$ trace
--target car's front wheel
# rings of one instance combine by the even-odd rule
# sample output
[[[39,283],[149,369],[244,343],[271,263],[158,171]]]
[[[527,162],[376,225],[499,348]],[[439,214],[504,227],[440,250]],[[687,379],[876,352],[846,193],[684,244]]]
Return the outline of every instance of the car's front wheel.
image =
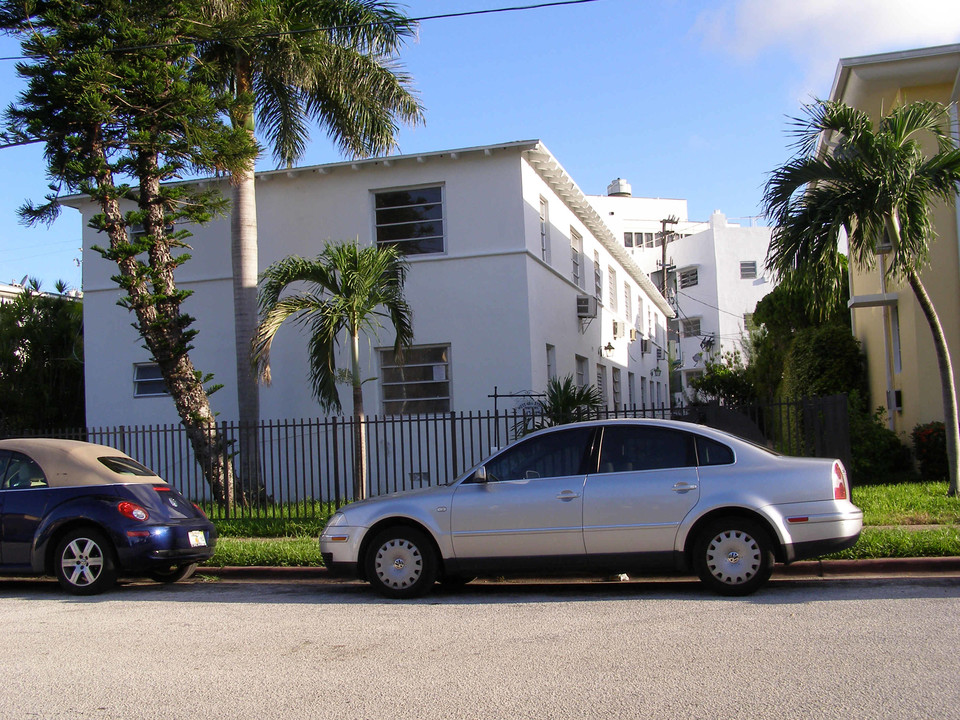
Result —
[[[393,598],[405,598],[418,597],[428,592],[433,585],[437,576],[438,566],[437,556],[431,541],[424,533],[414,528],[399,526],[380,531],[370,543],[366,559],[366,577],[373,587],[382,595]]]
[[[99,531],[92,529],[80,529],[68,532],[58,543],[55,553],[55,573],[61,587],[72,594],[81,595],[89,595],[101,593],[109,588],[115,583],[117,574],[113,548],[108,539]]]
[[[190,578],[194,573],[197,567],[197,562],[185,565],[174,565],[163,568],[155,568],[149,571],[148,575],[152,580],[163,583],[175,583]]]
[[[756,523],[744,519],[733,517],[712,522],[704,528],[698,537],[693,550],[693,564],[701,581],[717,593],[730,596],[742,596],[754,592],[769,579],[775,562],[772,544],[766,531]]]

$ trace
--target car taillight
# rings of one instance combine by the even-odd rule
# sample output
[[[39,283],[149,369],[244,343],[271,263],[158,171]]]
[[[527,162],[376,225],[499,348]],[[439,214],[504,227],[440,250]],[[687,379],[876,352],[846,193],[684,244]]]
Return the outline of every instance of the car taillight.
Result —
[[[203,510],[197,503],[193,503],[193,505],[196,509],[201,515],[202,517],[207,518],[206,514]]]
[[[148,512],[141,506],[135,503],[127,501],[123,501],[118,504],[117,509],[121,514],[130,519],[141,521],[145,521],[150,518]]]
[[[834,494],[835,500],[847,500],[849,495],[846,474],[842,464],[838,461],[835,461],[833,467],[833,474]]]

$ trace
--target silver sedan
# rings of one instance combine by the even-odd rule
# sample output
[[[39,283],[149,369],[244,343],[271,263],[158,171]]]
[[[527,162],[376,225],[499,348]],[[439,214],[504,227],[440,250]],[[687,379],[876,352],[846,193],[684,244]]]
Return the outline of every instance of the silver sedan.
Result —
[[[851,501],[846,471],[839,460],[786,457],[727,434],[698,425],[661,420],[609,420],[558,426],[521,438],[446,485],[370,499],[345,506],[331,518],[319,541],[324,562],[331,571],[364,579],[385,596],[402,598],[423,595],[437,582],[459,584],[479,575],[531,574],[536,575],[695,572],[706,585],[722,595],[746,595],[768,580],[775,562],[787,563],[851,547],[862,529],[862,513]]]

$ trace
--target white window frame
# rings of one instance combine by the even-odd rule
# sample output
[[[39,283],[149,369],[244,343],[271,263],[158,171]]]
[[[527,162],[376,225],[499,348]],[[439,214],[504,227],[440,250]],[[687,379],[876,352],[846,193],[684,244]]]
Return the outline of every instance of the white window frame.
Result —
[[[154,362],[133,364],[133,398],[144,398],[169,396],[169,391],[162,377],[158,364]]]
[[[577,386],[580,388],[586,387],[589,370],[589,362],[586,357],[575,355],[576,381]]]
[[[608,291],[609,307],[612,312],[618,312],[618,298],[617,275],[616,269],[612,266],[608,266],[607,270],[608,280]]]
[[[452,409],[452,395],[451,356],[449,344],[412,345],[405,349],[403,363],[397,363],[393,355],[393,348],[378,348],[378,358],[380,365],[380,381],[381,403],[384,415],[395,416],[447,413]],[[446,394],[425,395],[421,397],[388,397],[388,387],[401,387],[432,383],[446,383]],[[433,379],[415,378],[389,382],[385,380],[388,371],[410,369],[420,367],[433,367]],[[431,361],[411,362],[418,351],[443,350],[446,358],[440,362]],[[435,409],[406,412],[402,407],[396,408],[410,402],[433,402],[437,405]],[[438,377],[438,368],[442,368],[442,377]]]
[[[678,287],[682,289],[684,288],[697,286],[699,283],[698,270],[698,266],[689,266],[679,270],[677,276]]]
[[[572,227],[570,228],[571,240],[572,272],[573,281],[576,286],[583,289],[585,285],[583,242],[583,236]]]
[[[595,291],[595,296],[598,304],[603,304],[603,274],[600,259],[599,252],[595,251],[594,254],[594,269]]]
[[[740,279],[756,279],[758,276],[758,266],[757,261],[740,261]]]
[[[550,263],[549,221],[549,203],[544,197],[540,197],[539,226],[540,234],[541,256],[542,260],[548,264]]]
[[[402,254],[408,257],[415,257],[423,255],[431,255],[444,254],[447,248],[446,237],[447,224],[445,202],[445,187],[441,182],[421,185],[405,186],[390,188],[380,188],[370,191],[372,199],[374,226],[373,238],[377,245],[388,245],[396,247]],[[429,219],[429,222],[440,222],[440,234],[423,237],[415,236],[381,240],[379,234],[381,228],[399,227],[403,225],[414,225],[417,221],[406,221],[397,223],[379,222],[379,212],[404,208],[412,208],[439,205],[441,217]],[[435,189],[439,191],[439,200],[435,202],[412,203],[407,205],[394,205],[377,207],[378,197],[392,193],[412,192]],[[408,252],[411,242],[438,238],[441,246],[439,250]]]
[[[689,317],[681,320],[681,337],[685,338],[696,337],[700,336],[702,333],[702,317],[697,316],[695,317]]]

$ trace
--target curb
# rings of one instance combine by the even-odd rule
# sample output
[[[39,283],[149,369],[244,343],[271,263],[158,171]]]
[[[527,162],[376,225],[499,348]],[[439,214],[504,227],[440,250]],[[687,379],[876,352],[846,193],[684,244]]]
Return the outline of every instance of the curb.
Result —
[[[960,557],[884,558],[853,560],[824,560],[802,561],[787,565],[776,564],[772,578],[864,576],[920,576],[960,574]],[[262,580],[271,579],[280,581],[313,580],[347,582],[352,579],[332,574],[323,566],[300,567],[250,566],[206,567],[197,568],[197,574],[235,580]]]

